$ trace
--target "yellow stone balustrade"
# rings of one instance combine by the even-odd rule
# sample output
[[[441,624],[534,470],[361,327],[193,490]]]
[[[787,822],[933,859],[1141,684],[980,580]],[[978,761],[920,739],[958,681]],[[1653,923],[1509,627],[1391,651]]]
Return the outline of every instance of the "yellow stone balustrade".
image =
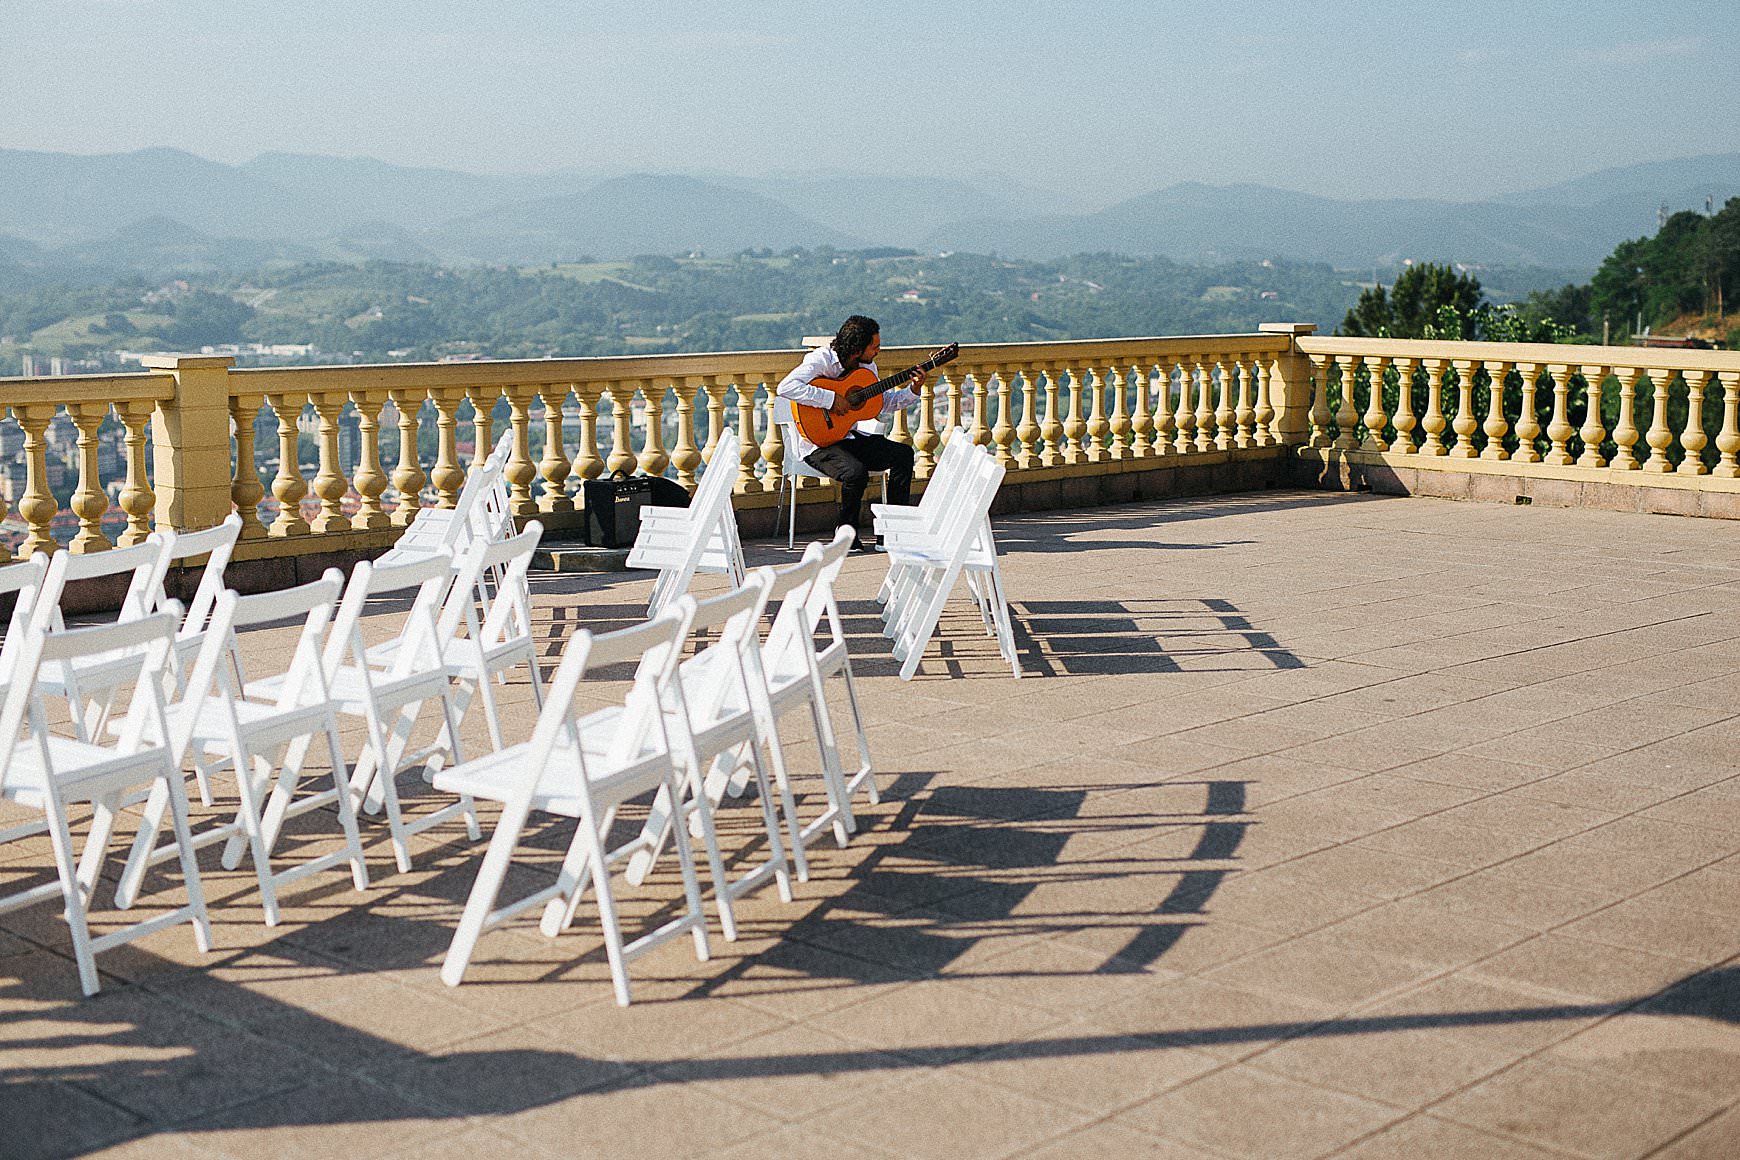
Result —
[[[205,528],[238,509],[245,521],[237,559],[387,546],[424,502],[449,506],[505,421],[513,435],[506,473],[516,516],[543,518],[554,530],[579,524],[574,484],[618,468],[668,473],[692,490],[727,425],[739,435],[740,459],[729,465],[740,513],[774,507],[780,489],[784,436],[771,425],[771,389],[802,353],[785,350],[611,358],[311,368],[235,368],[226,356],[149,356],[143,374],[0,379],[0,403],[24,431],[22,487],[0,504],[25,531],[10,553],[54,550],[59,504],[71,504],[69,551],[87,552],[140,541],[155,527]],[[1009,470],[1007,485],[1151,473],[1248,459],[1328,465],[1367,472],[1398,469],[1517,481],[1565,481],[1652,489],[1652,494],[1740,496],[1740,353],[1322,337],[1309,327],[1278,323],[1253,334],[963,346],[957,360],[929,377],[917,417],[891,424],[891,436],[914,445],[921,491],[951,427],[960,426]],[[50,491],[50,425],[77,483]],[[880,362],[892,370],[923,359],[928,347],[886,348]],[[397,463],[381,463],[383,425],[397,413]],[[800,504],[827,504],[832,488],[805,480]],[[278,464],[255,462],[256,438],[263,452],[276,443]]]

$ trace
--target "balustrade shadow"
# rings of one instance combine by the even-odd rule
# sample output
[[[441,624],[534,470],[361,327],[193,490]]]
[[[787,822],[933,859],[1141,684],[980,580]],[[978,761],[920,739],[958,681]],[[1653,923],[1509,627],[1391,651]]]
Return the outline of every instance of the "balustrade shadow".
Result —
[[[114,984],[97,998],[56,1003],[44,994],[66,994],[41,972],[72,969],[62,956],[41,951],[0,957],[0,1114],[12,1158],[67,1156],[172,1130],[190,1133],[504,1116],[568,1100],[603,1099],[615,1092],[696,1081],[917,1070],[994,1054],[1002,1061],[1087,1060],[1155,1050],[1597,1018],[1635,1011],[1740,1024],[1740,968],[1695,973],[1662,990],[1614,1001],[1203,1026],[1129,1034],[1089,1033],[952,1043],[892,1051],[848,1049],[698,1056],[517,1048],[420,1051],[234,981],[237,969],[293,970],[358,979],[383,966],[424,966],[440,954],[475,864],[470,857],[394,893],[442,903],[426,918],[395,917],[391,952],[341,941],[366,935],[373,898],[345,913],[219,960],[229,978],[216,979],[202,966],[166,969],[156,983]],[[647,1006],[706,1001],[762,966],[794,976],[793,986],[1030,975],[1062,988],[1079,974],[1144,972],[1209,919],[1214,893],[1235,869],[1239,849],[1252,824],[1243,780],[1158,780],[1137,784],[937,785],[935,772],[896,777],[886,796],[899,807],[876,828],[887,831],[848,872],[847,888],[776,931],[773,945],[699,981],[683,995],[612,1013],[627,1022]],[[1023,972],[961,963],[975,944],[1004,935],[1075,931],[1108,926],[1125,938],[1092,972]],[[1043,888],[1061,883],[1090,888],[1095,880],[1153,881],[1152,905],[1118,914],[1040,904]],[[404,1078],[438,1069],[440,1100]],[[1170,831],[1188,841],[1150,851],[1147,840]],[[558,824],[536,840],[553,847],[566,840]],[[335,1098],[335,1089],[360,1084],[368,1098]],[[1171,795],[1177,809],[1156,808],[1155,795]],[[595,944],[571,935],[589,960]],[[1088,842],[1080,857],[1067,850],[1077,838]],[[161,981],[192,981],[185,994]],[[758,991],[764,1006],[780,992]],[[290,1081],[262,1073],[294,1071]]]

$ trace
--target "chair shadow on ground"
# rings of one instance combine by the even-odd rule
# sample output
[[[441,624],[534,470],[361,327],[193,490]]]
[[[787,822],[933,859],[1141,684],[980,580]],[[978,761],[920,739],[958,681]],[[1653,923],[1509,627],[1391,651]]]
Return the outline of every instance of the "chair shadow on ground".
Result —
[[[947,1043],[892,1051],[827,1047],[812,1051],[640,1058],[530,1049],[415,1051],[332,1017],[211,976],[204,968],[163,966],[157,985],[114,982],[98,998],[54,1004],[27,1000],[52,988],[52,980],[11,974],[8,961],[71,973],[70,961],[41,952],[0,959],[0,1111],[14,1158],[70,1155],[166,1131],[238,1130],[508,1115],[564,1100],[596,1098],[631,1088],[724,1078],[833,1075],[925,1068],[994,1053],[1002,1060],[1088,1059],[1135,1051],[1597,1018],[1634,1010],[1740,1024],[1740,968],[1693,974],[1658,992],[1607,1002],[1191,1027],[1136,1036],[1109,1033]],[[885,808],[865,821],[884,837],[846,871],[846,888],[779,925],[770,944],[651,1006],[706,1002],[710,995],[730,995],[747,972],[769,968],[788,990],[1019,975],[964,956],[985,938],[1095,928],[1112,933],[1097,945],[1116,947],[1085,971],[1032,973],[1050,986],[1068,987],[1073,976],[1146,972],[1212,920],[1214,895],[1236,868],[1240,847],[1256,819],[1247,810],[1247,782],[1211,779],[1025,787],[935,784],[935,773],[908,773],[886,787]],[[223,957],[223,965],[363,977],[375,969],[434,970],[475,871],[474,848],[465,847],[430,876],[339,910],[334,916]],[[198,1110],[181,1085],[207,1086],[263,1056],[327,1060],[307,1085],[360,1082],[343,1069],[394,1056],[400,1068],[439,1068],[441,1103],[370,1086],[370,1099],[297,1098],[293,1091]],[[1057,908],[1047,887],[1097,881],[1153,885],[1146,899],[1115,913]],[[130,1111],[134,1122],[86,1132],[67,1109],[93,1100]],[[601,957],[584,907],[578,929],[563,936],[577,964]],[[532,840],[552,852],[565,846],[568,832],[556,822]],[[318,888],[338,900],[349,886]],[[782,991],[758,991],[764,1006]]]
[[[1009,613],[1025,677],[1272,670],[1306,668],[1306,663],[1229,601],[1215,597],[1182,597],[1118,600],[1011,600]],[[1009,674],[963,589],[947,609],[919,667],[918,678],[955,680],[970,676]],[[872,601],[843,601],[840,605],[856,671],[870,677],[899,671],[888,642],[883,636],[879,605]]]

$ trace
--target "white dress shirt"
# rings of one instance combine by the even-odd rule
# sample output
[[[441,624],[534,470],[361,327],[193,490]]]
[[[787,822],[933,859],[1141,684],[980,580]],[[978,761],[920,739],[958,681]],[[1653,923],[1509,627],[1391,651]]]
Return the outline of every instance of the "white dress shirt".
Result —
[[[840,379],[846,373],[842,363],[831,346],[824,345],[809,352],[796,368],[779,383],[776,394],[792,403],[829,408],[835,400],[835,392],[827,387],[812,385],[814,380],[820,378]],[[882,396],[882,414],[909,406],[919,399],[917,392],[905,387],[886,390]],[[817,449],[816,445],[803,436],[800,429],[794,429],[800,458],[806,458]],[[874,362],[861,365],[881,378]],[[845,438],[848,442],[860,432],[857,427]]]

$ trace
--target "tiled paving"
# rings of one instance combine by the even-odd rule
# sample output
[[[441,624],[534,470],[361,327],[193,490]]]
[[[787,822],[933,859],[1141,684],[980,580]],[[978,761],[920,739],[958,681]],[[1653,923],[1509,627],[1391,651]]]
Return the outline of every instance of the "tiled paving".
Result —
[[[915,682],[901,684],[874,628],[875,558],[853,558],[843,584],[885,797],[849,848],[814,847],[815,876],[788,905],[768,891],[744,905],[745,936],[700,964],[681,940],[634,964],[635,1006],[614,1006],[591,913],[553,942],[530,921],[484,937],[470,982],[448,990],[436,974],[481,851],[455,827],[420,841],[415,872],[396,875],[380,826],[367,825],[374,887],[361,896],[337,873],[289,890],[283,926],[265,929],[247,876],[206,859],[219,949],[202,957],[184,926],[103,956],[105,992],[80,1000],[63,924],[46,905],[0,918],[0,1153],[10,1156],[552,1155],[1360,1157],[1736,1157],[1740,1144],[1740,524],[1659,517],[1304,493],[1273,493],[1000,520],[998,528],[1030,675],[1013,681],[961,602]],[[560,577],[537,580],[552,635],[632,619],[649,589],[644,577]],[[0,855],[0,885],[42,874],[42,848],[25,843]],[[526,879],[549,873],[567,827],[547,824],[524,859]],[[627,895],[637,920],[672,901],[674,871]],[[750,806],[732,806],[727,836],[750,857]],[[299,827],[290,849],[326,846],[330,817]],[[524,682],[510,689],[522,731],[530,720]],[[752,545],[759,563],[791,557]]]

